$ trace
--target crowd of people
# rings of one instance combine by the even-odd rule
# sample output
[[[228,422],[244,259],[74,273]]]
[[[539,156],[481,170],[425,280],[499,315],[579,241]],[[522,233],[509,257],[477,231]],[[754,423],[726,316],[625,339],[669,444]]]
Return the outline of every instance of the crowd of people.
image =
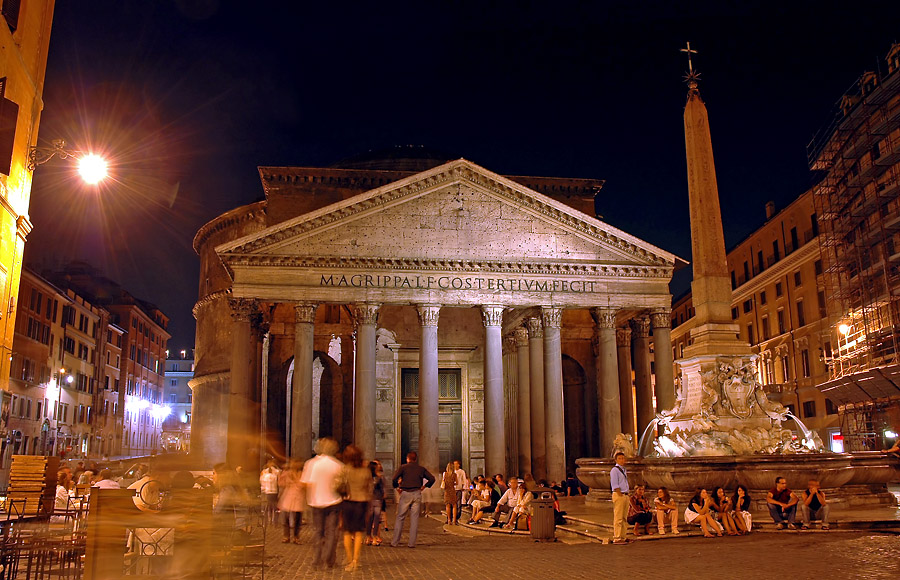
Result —
[[[665,534],[665,526],[669,526],[673,534],[678,534],[679,508],[666,487],[659,487],[652,504],[645,496],[645,485],[639,484],[629,486],[625,453],[617,453],[609,476],[613,503],[613,544],[625,544],[630,541],[625,537],[628,525],[633,525],[633,535],[651,534],[655,522],[659,534]],[[706,538],[749,534],[752,530],[751,499],[748,488],[739,483],[731,493],[722,487],[699,488],[683,509],[684,524],[698,526]],[[798,494],[790,490],[784,477],[777,477],[774,486],[766,494],[766,505],[777,529],[798,529],[795,522],[798,508],[802,519],[801,529],[808,530],[814,521],[820,521],[822,530],[828,530],[829,504],[817,480],[810,480],[807,489]]]

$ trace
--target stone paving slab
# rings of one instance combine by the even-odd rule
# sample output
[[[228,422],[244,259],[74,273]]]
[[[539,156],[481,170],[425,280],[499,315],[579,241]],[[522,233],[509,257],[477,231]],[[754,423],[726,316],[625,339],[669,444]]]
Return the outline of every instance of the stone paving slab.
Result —
[[[900,579],[900,536],[867,532],[783,532],[711,539],[681,536],[675,541],[636,541],[624,546],[582,542],[536,543],[527,536],[483,535],[460,526],[446,526],[435,518],[423,518],[420,522],[419,542],[416,549],[388,547],[392,531],[384,533],[385,543],[378,547],[363,546],[360,571],[345,573],[342,542],[338,543],[336,568],[317,572],[311,568],[311,528],[306,525],[301,534],[302,545],[280,544],[280,529],[272,528],[268,538],[266,579],[344,578],[351,579],[443,579],[460,580],[499,577],[505,580],[545,578],[590,578],[594,579],[636,577],[677,579],[721,576],[738,579],[788,577],[792,579],[853,578]],[[257,570],[253,580],[261,579]]]

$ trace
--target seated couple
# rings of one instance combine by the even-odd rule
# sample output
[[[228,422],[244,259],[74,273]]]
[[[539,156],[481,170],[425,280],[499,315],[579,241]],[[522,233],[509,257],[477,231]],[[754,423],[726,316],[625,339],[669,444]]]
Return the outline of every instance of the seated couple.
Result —
[[[767,506],[778,530],[784,529],[786,524],[788,529],[796,529],[795,521],[798,505],[801,512],[803,530],[809,529],[812,520],[821,520],[821,530],[828,530],[830,526],[828,522],[829,510],[825,494],[820,488],[818,480],[809,480],[807,489],[799,496],[795,494],[787,487],[787,483],[785,477],[776,477],[775,486],[767,494]]]
[[[504,527],[507,529],[517,529],[519,518],[524,515],[526,518],[530,513],[530,505],[533,495],[524,488],[523,482],[520,482],[517,477],[511,477],[508,481],[508,488],[499,501],[493,515],[493,524],[489,527],[501,527],[501,514],[507,514],[507,518]]]
[[[645,485],[637,485],[629,500],[629,508],[626,520],[630,524],[634,525],[634,536],[640,535],[640,528],[644,527],[644,534],[651,534],[652,519],[656,518],[659,534],[664,535],[666,522],[670,523],[672,534],[679,535],[677,506],[670,496],[667,488],[662,487],[657,491],[657,496],[654,500],[654,505],[651,509],[649,502],[644,496]]]
[[[752,522],[749,510],[751,502],[747,488],[742,485],[738,485],[733,496],[729,497],[723,488],[717,487],[711,495],[705,488],[700,488],[690,501],[684,513],[686,524],[699,524],[705,537],[722,537],[724,531],[728,535],[743,535],[750,532]]]

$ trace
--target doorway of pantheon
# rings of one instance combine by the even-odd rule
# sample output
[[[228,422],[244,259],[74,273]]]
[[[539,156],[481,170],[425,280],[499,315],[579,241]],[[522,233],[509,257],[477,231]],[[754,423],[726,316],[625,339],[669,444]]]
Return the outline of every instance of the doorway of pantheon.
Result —
[[[442,473],[448,462],[462,458],[462,377],[460,368],[442,368],[438,370],[439,402],[438,432],[439,438],[439,469]],[[405,462],[407,452],[418,451],[419,424],[418,403],[419,368],[402,368],[401,373],[401,454],[399,459],[401,463]]]

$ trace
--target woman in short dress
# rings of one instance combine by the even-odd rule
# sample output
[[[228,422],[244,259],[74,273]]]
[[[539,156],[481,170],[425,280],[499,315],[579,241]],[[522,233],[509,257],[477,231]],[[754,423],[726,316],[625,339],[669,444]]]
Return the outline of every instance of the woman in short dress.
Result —
[[[346,446],[343,454],[345,475],[347,480],[349,492],[341,504],[344,535],[344,547],[348,562],[345,571],[356,571],[359,567],[359,558],[366,531],[366,516],[372,498],[374,484],[371,470],[363,463],[362,450],[353,444]]]
[[[712,515],[711,510],[712,501],[706,489],[701,487],[690,501],[684,513],[685,522],[689,524],[695,523],[699,523],[705,537],[710,538],[722,535]],[[715,535],[710,532],[710,530],[716,531]]]
[[[746,486],[739,484],[736,489],[732,499],[732,503],[734,511],[734,519],[740,534],[749,534],[752,528],[752,519],[749,511],[751,503],[751,499]]]
[[[454,467],[454,464],[451,462],[447,464],[443,477],[441,485],[443,492],[447,518],[446,524],[449,525],[457,523],[458,517],[456,501],[456,492],[457,478]]]

